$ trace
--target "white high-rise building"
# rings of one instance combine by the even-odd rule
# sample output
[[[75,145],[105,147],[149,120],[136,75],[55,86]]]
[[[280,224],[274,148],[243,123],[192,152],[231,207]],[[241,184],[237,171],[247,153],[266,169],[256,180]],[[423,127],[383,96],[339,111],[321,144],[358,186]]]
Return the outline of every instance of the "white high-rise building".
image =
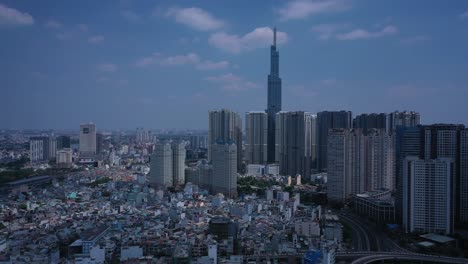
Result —
[[[168,143],[158,143],[155,147],[153,154],[151,157],[150,170],[150,175],[149,179],[150,183],[156,186],[165,188],[173,186],[173,153],[171,145]]]
[[[44,137],[40,136],[42,137],[31,137],[30,140],[30,159],[31,163],[38,162],[48,161],[49,157],[49,139],[48,137]]]
[[[453,232],[454,228],[455,208],[453,192],[454,165],[452,159],[446,158],[441,158],[433,160],[424,160],[417,157],[407,157],[404,162],[403,167],[403,226],[407,232],[422,232],[426,233],[431,232],[448,234]]]
[[[246,149],[246,159],[248,164],[265,164],[267,161],[267,143],[268,123],[267,114],[264,112],[246,112],[246,143],[245,147]]]
[[[228,142],[232,141],[236,144],[237,148],[237,169],[240,170],[242,166],[242,122],[239,114],[230,110],[226,109],[219,110],[214,110],[209,112],[209,120],[208,143],[208,160],[211,161],[213,160],[213,153],[212,146],[218,142]]]
[[[185,168],[186,154],[185,143],[181,142],[177,142],[179,143],[173,143],[172,145],[173,163],[173,182],[174,186],[180,185],[184,185],[185,183]]]
[[[80,126],[80,130],[79,147],[80,157],[88,158],[92,158],[95,157],[96,153],[96,145],[97,147],[96,140],[96,127],[94,123],[88,123],[86,124],[81,124]]]
[[[213,152],[212,161],[213,172],[212,179],[212,189],[213,193],[222,193],[228,197],[232,198],[237,197],[237,148],[236,144],[232,141],[228,142],[219,142],[216,144],[212,145],[212,154]]]

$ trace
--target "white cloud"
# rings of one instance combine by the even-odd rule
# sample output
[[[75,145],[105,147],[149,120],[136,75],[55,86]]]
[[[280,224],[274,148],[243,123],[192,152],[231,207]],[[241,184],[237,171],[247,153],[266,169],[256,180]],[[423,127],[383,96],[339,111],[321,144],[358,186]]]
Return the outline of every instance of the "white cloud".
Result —
[[[125,19],[132,22],[136,22],[140,21],[141,17],[133,11],[129,10],[123,10],[121,14]]]
[[[209,39],[209,43],[218,48],[225,51],[232,53],[239,53],[251,50],[262,47],[266,47],[273,43],[273,30],[268,27],[259,27],[248,33],[243,36],[234,35],[228,34],[224,32],[220,32],[212,34]],[[285,44],[288,40],[288,35],[284,32],[277,31],[277,44]]]
[[[199,56],[195,53],[190,53],[186,55],[181,55],[171,56],[166,58],[161,61],[161,64],[166,65],[180,65],[193,64],[197,64],[200,60]]]
[[[400,40],[400,44],[406,45],[410,45],[419,43],[429,41],[431,38],[427,36],[421,35],[417,35],[419,36],[415,36],[406,38]]]
[[[212,76],[205,78],[205,80],[219,85],[223,90],[231,92],[236,92],[248,90],[253,89],[258,87],[258,85],[250,81],[244,79],[238,76],[231,73],[226,73],[228,74],[224,74],[217,76]]]
[[[312,27],[312,31],[317,34],[318,34],[318,39],[321,40],[327,40],[332,38],[335,34],[338,31],[348,27],[348,25],[344,24],[320,24]]]
[[[105,63],[97,65],[98,70],[108,73],[112,73],[116,71],[117,71],[117,65],[112,63]]]
[[[34,20],[32,16],[27,13],[24,13],[12,8],[10,8],[2,4],[0,4],[0,25],[29,25],[34,24]]]
[[[349,1],[343,0],[294,0],[296,1],[291,1],[281,8],[278,11],[281,20],[303,19],[311,15],[341,11],[348,9],[350,6]]]
[[[167,11],[166,16],[174,18],[176,22],[183,24],[197,30],[204,31],[209,31],[218,29],[224,27],[224,22],[216,18],[211,14],[200,8],[193,7],[189,8],[171,8]]]
[[[88,38],[88,42],[92,44],[99,44],[103,42],[105,38],[101,35],[94,35],[96,36],[92,36]]]
[[[89,29],[87,25],[85,24],[79,24],[77,25],[79,30],[82,32],[87,32]]]
[[[336,35],[337,40],[351,40],[368,39],[382,37],[395,34],[398,33],[398,28],[394,27],[396,26],[389,25],[382,29],[383,30],[372,32],[367,30],[361,29],[357,29],[350,31],[351,32]]]
[[[51,19],[50,20],[49,19],[45,25],[47,28],[52,29],[58,29],[62,27],[62,24],[59,22],[55,20]]]
[[[229,67],[229,63],[228,61],[224,61],[214,62],[209,60],[199,63],[196,67],[197,69],[202,70],[210,70],[225,69]]]
[[[163,66],[191,65],[193,65],[196,69],[201,70],[215,70],[224,69],[229,67],[229,61],[219,61],[219,62],[208,60],[204,60],[197,54],[192,52],[187,54],[164,57],[159,53],[154,53],[150,56],[144,57],[136,61],[135,65],[138,67],[146,67],[150,65],[157,64]]]
[[[466,12],[460,15],[459,16],[460,19],[465,20],[463,19],[468,19],[468,11],[466,11]]]

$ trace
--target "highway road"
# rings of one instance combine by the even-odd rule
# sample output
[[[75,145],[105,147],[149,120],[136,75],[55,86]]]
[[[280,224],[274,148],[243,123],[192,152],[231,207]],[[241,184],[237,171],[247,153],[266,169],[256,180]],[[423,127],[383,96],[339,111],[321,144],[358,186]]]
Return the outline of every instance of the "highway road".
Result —
[[[402,261],[407,260],[424,261],[428,261],[438,263],[464,264],[468,264],[468,259],[456,258],[446,257],[427,255],[418,254],[402,253],[395,253],[375,252],[375,254],[367,256],[355,260],[350,264],[368,264],[375,263],[379,261],[386,260]]]
[[[352,241],[353,251],[362,251],[395,252],[409,252],[398,245],[385,234],[381,231],[376,229],[373,224],[349,212],[344,211],[346,212],[339,214],[341,221],[347,224],[351,227],[352,231]]]

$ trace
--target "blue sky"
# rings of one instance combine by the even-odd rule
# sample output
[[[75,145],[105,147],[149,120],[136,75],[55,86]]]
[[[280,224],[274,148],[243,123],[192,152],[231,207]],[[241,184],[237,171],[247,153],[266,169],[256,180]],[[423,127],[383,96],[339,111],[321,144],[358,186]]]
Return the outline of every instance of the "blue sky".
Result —
[[[420,112],[424,123],[468,123],[468,1],[393,0],[263,1],[96,1],[92,0],[66,1],[0,0],[0,128],[77,128],[80,122],[94,121],[100,129],[145,127],[152,128],[207,128],[207,117],[209,109],[228,108],[241,112],[266,109],[266,81],[269,68],[269,46],[272,41],[271,29],[275,24],[279,30],[280,74],[283,80],[283,109],[315,112],[325,110],[352,110],[354,115],[367,112],[388,112],[396,110],[415,110]]]

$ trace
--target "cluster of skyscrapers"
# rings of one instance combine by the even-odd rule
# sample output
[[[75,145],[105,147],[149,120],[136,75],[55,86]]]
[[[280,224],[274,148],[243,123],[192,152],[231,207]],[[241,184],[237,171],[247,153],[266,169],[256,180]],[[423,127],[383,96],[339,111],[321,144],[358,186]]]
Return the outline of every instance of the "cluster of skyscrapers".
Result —
[[[268,77],[268,102],[266,111],[250,111],[245,114],[245,142],[243,136],[242,120],[239,114],[227,109],[209,111],[209,125],[208,136],[194,135],[189,140],[192,148],[207,148],[208,160],[199,162],[196,167],[186,168],[186,145],[182,142],[161,142],[156,144],[151,159],[150,183],[166,188],[172,186],[176,187],[190,181],[215,193],[222,193],[229,197],[237,197],[237,173],[244,173],[248,164],[279,164],[280,175],[299,176],[306,181],[316,172],[327,172],[328,200],[345,204],[358,194],[371,191],[383,190],[395,193],[395,207],[397,218],[407,231],[451,233],[457,223],[468,223],[468,130],[462,125],[421,125],[420,113],[407,111],[402,112],[362,114],[353,118],[351,111],[323,111],[315,115],[304,111],[282,111],[281,92],[281,79],[279,75],[279,53],[277,49],[275,28],[270,53],[271,58],[270,73]],[[51,153],[50,149],[65,149],[70,147],[66,139],[31,138],[31,160],[46,159],[59,152]],[[94,124],[82,124],[80,128],[80,159],[92,159],[96,154],[96,128]],[[140,128],[136,132],[136,141],[140,143],[152,142],[150,131]]]
[[[36,136],[30,138],[30,159],[31,163],[55,161],[59,167],[70,167],[72,163],[72,151],[69,136]]]

